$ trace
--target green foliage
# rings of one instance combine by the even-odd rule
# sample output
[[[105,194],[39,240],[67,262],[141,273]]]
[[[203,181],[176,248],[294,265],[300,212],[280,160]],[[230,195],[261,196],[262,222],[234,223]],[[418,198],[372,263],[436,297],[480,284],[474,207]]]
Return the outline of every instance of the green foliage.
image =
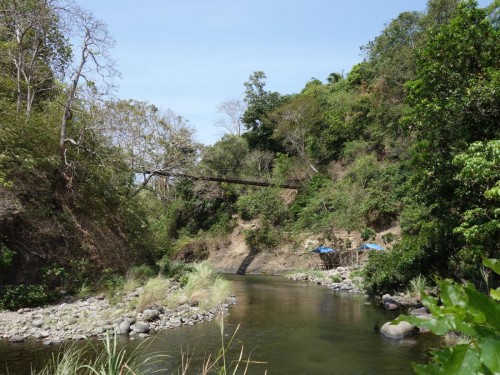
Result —
[[[460,193],[468,202],[469,209],[463,213],[463,221],[459,227],[455,228],[455,232],[463,235],[469,248],[479,248],[482,254],[491,253],[498,244],[497,240],[500,235],[500,211],[499,207],[500,199],[500,140],[493,140],[486,143],[478,142],[471,144],[466,152],[457,155],[454,159],[454,164],[462,168],[456,177],[463,184]]]
[[[423,303],[431,312],[432,318],[427,320],[408,316],[400,316],[395,322],[406,321],[421,328],[425,328],[438,335],[443,335],[449,332],[458,332],[470,338],[470,343],[457,345],[433,352],[433,363],[428,365],[416,365],[415,369],[417,374],[495,374],[500,372],[500,361],[498,357],[500,350],[500,303],[477,291],[471,283],[460,284],[448,279],[438,281],[442,306],[437,299],[423,293]],[[484,264],[489,266],[495,264],[495,259],[485,259]]]
[[[158,263],[160,269],[159,274],[165,276],[163,277],[171,278],[176,280],[180,280],[183,276],[191,272],[193,269],[191,266],[186,264],[186,263],[175,261],[170,260],[168,256],[164,256]]]
[[[278,230],[271,226],[267,224],[263,224],[260,228],[254,229],[248,229],[244,231],[245,242],[249,247],[250,249],[259,251],[260,250],[268,250],[277,247],[281,240],[281,236]]]
[[[368,228],[363,229],[361,233],[361,238],[365,241],[375,239],[375,237],[376,233],[374,229],[368,227]]]
[[[259,217],[265,221],[277,225],[283,223],[286,218],[287,212],[282,195],[281,189],[273,187],[268,188],[262,188],[257,190],[252,193],[240,196],[236,203],[236,207],[241,217],[245,220],[250,220]]]
[[[17,286],[6,285],[0,293],[0,308],[11,310],[16,310],[20,308],[41,306],[51,301],[51,299],[44,285],[27,284],[15,285]]]
[[[379,295],[403,290],[410,280],[420,274],[429,272],[429,267],[432,262],[429,255],[425,253],[422,244],[423,241],[419,239],[408,238],[396,244],[390,251],[372,251],[369,255],[368,261],[363,270],[365,281],[365,287],[370,294]]]
[[[201,168],[205,170],[209,174],[213,176],[222,176],[239,177],[243,169],[243,165],[245,158],[249,152],[247,141],[243,138],[239,136],[226,136],[219,141],[203,150],[202,157]]]
[[[9,266],[11,263],[16,253],[12,250],[7,247],[3,242],[0,242],[0,268]]]
[[[393,233],[389,232],[382,235],[382,239],[384,243],[384,244],[388,244],[392,243],[395,239],[396,237]]]

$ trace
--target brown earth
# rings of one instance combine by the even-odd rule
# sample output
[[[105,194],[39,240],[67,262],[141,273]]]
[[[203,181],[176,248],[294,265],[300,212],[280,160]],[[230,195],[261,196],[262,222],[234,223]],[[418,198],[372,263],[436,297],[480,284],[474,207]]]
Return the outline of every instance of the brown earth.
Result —
[[[275,249],[258,251],[252,250],[245,242],[244,230],[249,229],[255,229],[259,227],[259,220],[245,221],[239,219],[237,225],[224,245],[210,249],[208,260],[216,270],[225,273],[248,273],[271,274],[282,274],[288,271],[303,269],[322,268],[325,260],[310,251],[318,246],[323,245],[341,250],[340,258],[334,258],[336,265],[349,266],[356,262],[362,263],[366,257],[365,253],[356,255],[355,249],[364,242],[358,232],[349,232],[341,230],[332,232],[331,238],[304,235],[301,241],[291,241]],[[382,232],[378,233],[375,239],[367,242],[383,244],[382,237],[385,233],[391,232],[399,239],[400,231],[397,225]],[[388,249],[391,245],[382,245]]]

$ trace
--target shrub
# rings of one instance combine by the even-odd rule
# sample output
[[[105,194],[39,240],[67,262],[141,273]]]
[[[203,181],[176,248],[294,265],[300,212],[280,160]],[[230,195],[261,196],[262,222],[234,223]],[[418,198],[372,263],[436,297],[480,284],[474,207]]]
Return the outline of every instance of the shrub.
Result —
[[[4,243],[0,242],[0,267],[6,267],[10,265],[14,256],[16,253],[12,250],[7,247]]]
[[[389,232],[382,235],[382,239],[384,244],[388,244],[392,243],[395,239],[396,237],[393,233]]]
[[[0,296],[0,307],[10,310],[15,310],[26,307],[35,307],[43,305],[51,301],[49,293],[48,295],[45,285],[36,285],[21,285],[13,286],[9,285],[5,287]]]
[[[236,203],[236,207],[240,216],[244,220],[249,220],[259,217],[275,225],[282,224],[286,218],[287,214],[287,209],[281,194],[281,189],[273,187],[268,188],[263,188],[249,194],[241,196]]]
[[[278,231],[270,226],[264,224],[261,228],[245,230],[244,232],[245,238],[245,243],[253,250],[266,250],[274,248],[278,246],[280,239]]]
[[[127,273],[127,278],[130,278],[138,280],[143,282],[152,277],[157,273],[155,271],[151,266],[144,264],[136,266],[135,266],[129,269]]]
[[[375,237],[376,235],[376,231],[371,228],[365,228],[361,233],[361,238],[365,241],[376,238]]]
[[[172,261],[168,256],[164,256],[158,263],[160,269],[159,274],[165,277],[174,279],[178,282],[182,276],[192,271],[193,268],[185,263],[176,261]]]
[[[427,266],[428,256],[421,243],[419,238],[406,238],[389,251],[373,251],[369,253],[368,261],[363,270],[367,291],[372,294],[380,294],[393,292],[403,290],[412,278],[425,271],[432,272],[432,270]]]

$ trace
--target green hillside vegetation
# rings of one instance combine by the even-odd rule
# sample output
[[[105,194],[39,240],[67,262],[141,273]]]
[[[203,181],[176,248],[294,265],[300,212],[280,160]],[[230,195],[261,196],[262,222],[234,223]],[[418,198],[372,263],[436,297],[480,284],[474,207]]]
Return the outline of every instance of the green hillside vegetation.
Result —
[[[284,94],[267,90],[265,72],[253,72],[244,84],[244,102],[225,102],[221,107],[228,133],[211,147],[195,143],[188,122],[171,110],[135,100],[111,100],[107,95],[117,74],[111,55],[113,42],[104,24],[76,6],[55,8],[39,0],[7,1],[0,13],[0,280],[4,296],[20,295],[22,305],[39,304],[61,291],[76,292],[84,283],[98,289],[111,283],[134,265],[146,264],[158,270],[175,259],[190,262],[206,258],[211,247],[221,245],[234,226],[236,217],[259,220],[259,228],[245,232],[247,241],[256,251],[266,251],[306,234],[318,234],[332,240],[334,230],[357,231],[368,240],[374,233],[399,225],[402,233],[392,250],[371,255],[364,271],[369,291],[376,294],[404,289],[415,276],[439,276],[471,281],[483,289],[487,287],[481,272],[482,257],[498,258],[500,235],[500,24],[498,0],[483,10],[474,1],[430,0],[425,13],[405,12],[389,22],[379,36],[362,47],[364,59],[345,76],[334,72],[324,80],[310,79],[300,93]],[[275,185],[267,188],[196,180],[176,175],[182,174],[270,181]],[[286,182],[302,187],[290,203],[280,185]],[[173,173],[169,178],[153,175],[154,171]],[[102,53],[93,56],[96,45]],[[23,39],[14,37],[22,29]],[[71,46],[69,39],[82,42]],[[71,21],[73,28],[62,27]]]

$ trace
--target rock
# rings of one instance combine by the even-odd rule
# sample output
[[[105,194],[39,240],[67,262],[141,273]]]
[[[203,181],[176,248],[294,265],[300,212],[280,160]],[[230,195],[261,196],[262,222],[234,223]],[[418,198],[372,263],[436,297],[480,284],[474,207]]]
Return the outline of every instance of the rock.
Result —
[[[418,308],[414,308],[410,310],[410,314],[415,316],[422,315],[426,315],[430,312],[429,311],[426,307],[422,307]]]
[[[15,335],[11,337],[10,336],[9,342],[13,343],[17,343],[24,342],[26,338],[23,336],[19,335]]]
[[[385,301],[384,306],[385,308],[389,310],[397,310],[399,307],[396,303],[386,302]]]
[[[68,320],[68,325],[73,325],[77,323],[77,319],[76,318],[72,318]]]
[[[128,334],[130,330],[131,323],[125,320],[126,321],[121,322],[118,328],[117,333],[120,334]]]
[[[160,312],[156,309],[147,309],[143,311],[143,319],[147,321],[152,321],[158,319]]]
[[[84,335],[76,335],[72,337],[73,340],[78,341],[87,339],[88,338]]]
[[[43,320],[35,320],[32,322],[32,326],[36,328],[39,328],[43,326]]]
[[[136,322],[135,324],[131,326],[132,330],[137,333],[145,333],[149,332],[150,327],[149,323],[145,322]]]
[[[392,326],[391,322],[386,323],[381,327],[380,332],[386,337],[394,339],[398,339],[403,338],[416,332],[416,327],[407,322],[404,321]]]

